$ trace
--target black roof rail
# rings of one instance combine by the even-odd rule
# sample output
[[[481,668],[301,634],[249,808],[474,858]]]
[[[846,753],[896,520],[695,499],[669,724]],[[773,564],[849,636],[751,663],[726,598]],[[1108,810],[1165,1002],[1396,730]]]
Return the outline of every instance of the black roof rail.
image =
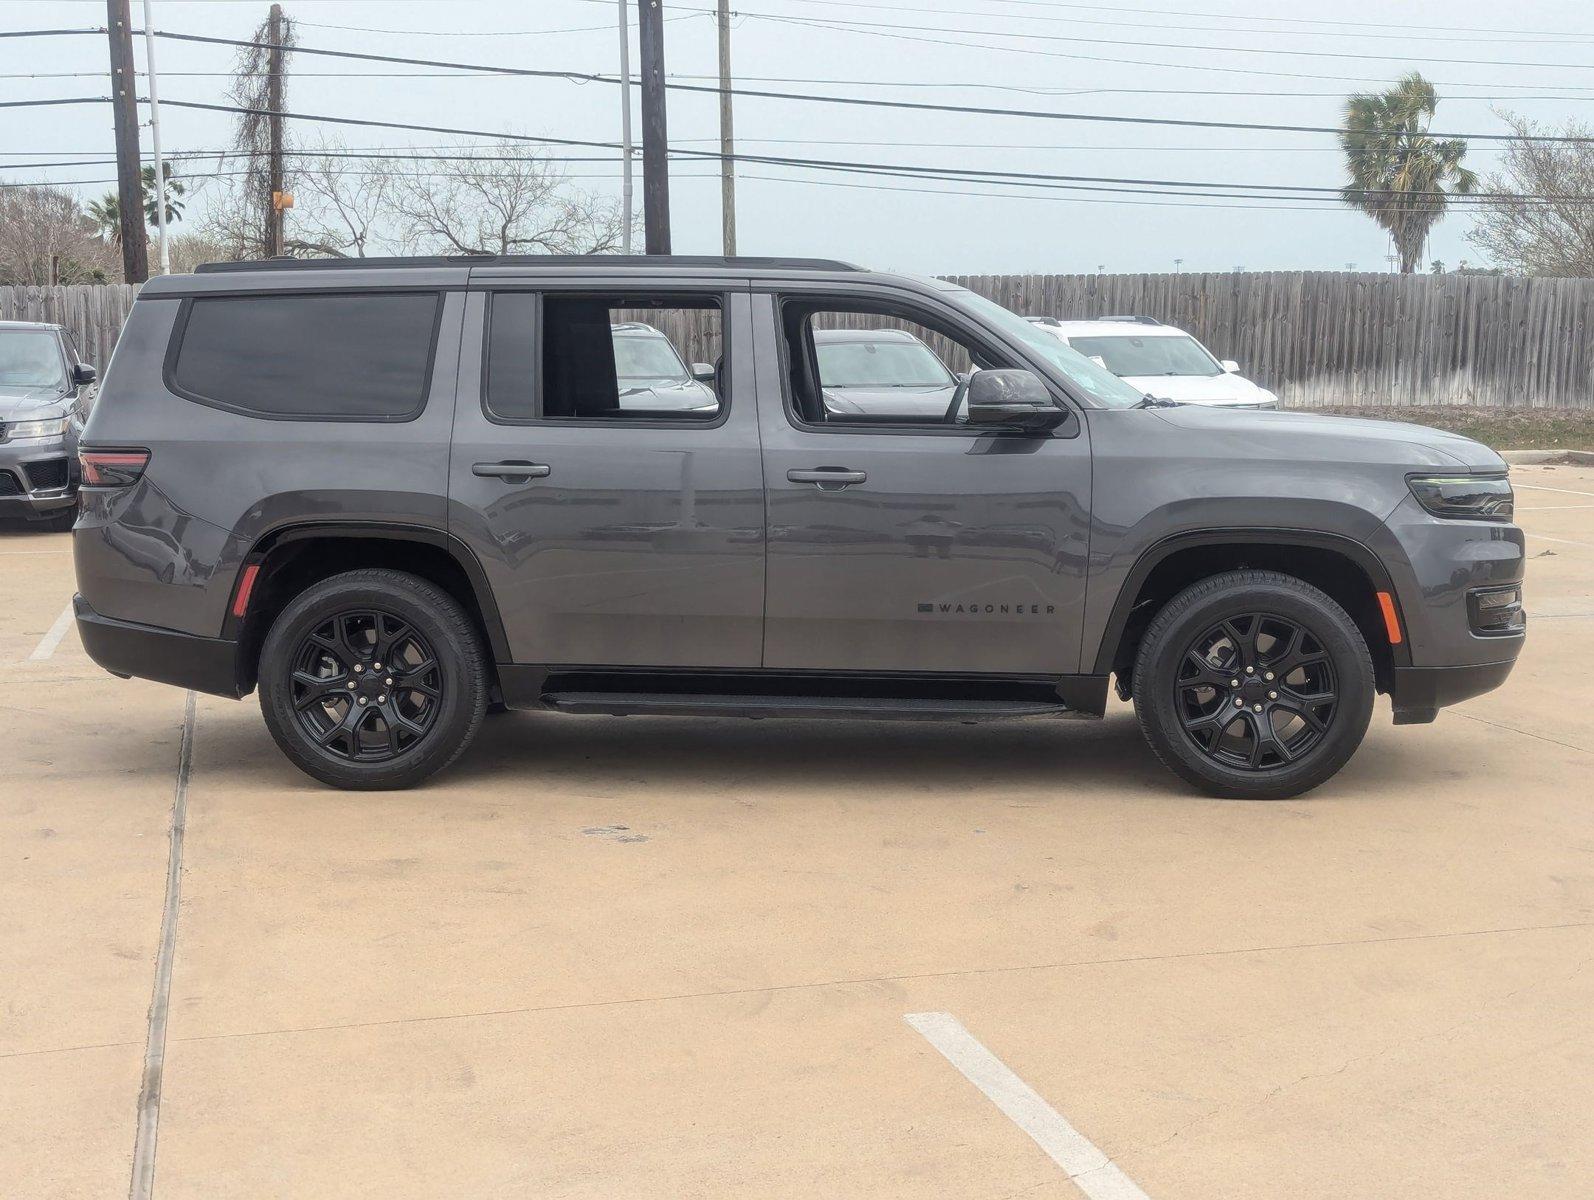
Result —
[[[1091,319],[1103,321],[1111,321],[1155,326],[1159,326],[1164,323],[1153,317],[1142,315],[1108,315]]]
[[[668,270],[672,268],[693,267],[760,270],[859,271],[866,269],[840,260],[785,257],[661,255],[460,255],[354,258],[295,258],[284,256],[237,262],[202,263],[195,268],[196,273],[221,273],[247,271],[292,271],[390,269],[412,267],[501,266],[590,267]]]

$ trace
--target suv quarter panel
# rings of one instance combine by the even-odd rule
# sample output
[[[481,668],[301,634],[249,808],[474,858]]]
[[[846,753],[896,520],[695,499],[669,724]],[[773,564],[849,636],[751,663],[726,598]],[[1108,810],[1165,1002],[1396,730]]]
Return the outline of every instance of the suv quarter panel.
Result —
[[[310,519],[388,522],[444,529],[446,518],[447,454],[464,308],[463,292],[444,293],[429,393],[422,411],[411,422],[265,420],[190,402],[166,390],[162,371],[181,300],[140,298],[124,330],[115,362],[85,430],[85,441],[96,446],[136,446],[150,450],[151,460],[143,479],[127,489],[107,493],[88,488],[74,543],[81,593],[100,615],[214,638],[221,632],[238,570],[255,544],[274,530]],[[392,280],[396,290],[415,290],[409,281]]]

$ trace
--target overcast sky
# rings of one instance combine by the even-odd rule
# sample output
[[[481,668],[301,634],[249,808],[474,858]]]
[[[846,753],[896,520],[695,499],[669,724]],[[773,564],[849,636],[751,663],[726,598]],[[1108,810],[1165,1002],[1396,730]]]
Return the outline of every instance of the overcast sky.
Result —
[[[1502,107],[1554,124],[1594,116],[1594,17],[1586,1],[1358,0],[1280,5],[1222,0],[1137,0],[1129,7],[1024,0],[743,0],[733,33],[734,74],[747,87],[783,87],[769,78],[822,81],[784,84],[792,90],[1062,112],[1335,126],[1347,91],[1377,88],[1416,68],[1440,87],[1437,130],[1470,133],[1503,132]],[[1325,200],[1293,209],[1248,200],[1096,195],[874,177],[744,164],[737,194],[741,253],[822,255],[923,273],[1131,271],[1266,269],[1386,269],[1387,241],[1368,218]],[[1332,136],[1063,121],[836,106],[742,97],[736,101],[737,147],[745,153],[1156,180],[1338,186],[1344,171]],[[613,72],[618,68],[617,0],[287,0],[303,45],[537,68]],[[290,108],[315,113],[601,141],[619,139],[619,89],[608,85],[392,68],[302,55],[293,60]],[[73,181],[86,199],[107,192],[108,166],[24,167],[50,159],[108,156],[114,147],[108,106],[0,110],[0,179]],[[0,39],[0,98],[23,99],[106,95],[104,37]],[[720,252],[717,168],[676,162],[671,169],[676,252]],[[161,98],[222,102],[233,48],[158,42]],[[685,82],[717,70],[713,0],[665,1],[667,69]],[[156,28],[245,38],[269,7],[259,0],[154,0]],[[0,0],[0,30],[98,27],[105,18],[104,0]],[[718,129],[715,97],[670,93],[671,146],[714,149]],[[218,149],[230,140],[229,116],[165,108],[162,125],[167,150]],[[322,129],[353,147],[439,145],[439,135],[294,124],[291,142],[314,145]],[[1469,218],[1460,213],[1439,226],[1429,253],[1450,265],[1478,257],[1463,241]],[[618,195],[618,163],[570,166],[578,185]],[[1497,143],[1474,142],[1467,164],[1485,174],[1497,159]]]

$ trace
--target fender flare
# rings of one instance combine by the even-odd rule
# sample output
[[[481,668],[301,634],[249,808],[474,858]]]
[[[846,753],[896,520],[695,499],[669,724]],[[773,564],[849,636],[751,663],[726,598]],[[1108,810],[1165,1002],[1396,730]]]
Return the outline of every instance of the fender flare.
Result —
[[[385,521],[340,521],[296,521],[268,530],[256,539],[241,565],[263,561],[276,547],[298,541],[327,538],[421,543],[441,549],[461,568],[471,588],[495,662],[502,663],[511,661],[508,641],[497,604],[485,573],[475,555],[463,541],[445,530],[428,526]],[[222,637],[237,638],[240,621],[229,613]]]
[[[1399,597],[1385,565],[1369,547],[1352,537],[1318,530],[1270,527],[1236,527],[1193,530],[1171,535],[1146,548],[1136,560],[1120,588],[1103,631],[1095,659],[1094,673],[1102,675],[1111,673],[1116,652],[1142,586],[1155,568],[1174,554],[1199,547],[1241,544],[1311,548],[1336,552],[1361,569],[1377,591],[1389,592],[1399,612]],[[1390,647],[1397,665],[1409,665],[1409,647],[1405,642]]]

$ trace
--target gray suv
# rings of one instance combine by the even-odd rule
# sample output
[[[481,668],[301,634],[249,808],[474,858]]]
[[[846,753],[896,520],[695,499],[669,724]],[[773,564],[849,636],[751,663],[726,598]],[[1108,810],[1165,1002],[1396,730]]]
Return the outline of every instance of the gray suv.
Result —
[[[411,786],[461,756],[489,710],[961,720],[1102,716],[1114,681],[1160,760],[1190,784],[1217,796],[1294,796],[1333,776],[1363,739],[1377,691],[1389,694],[1396,724],[1418,723],[1505,680],[1523,644],[1523,544],[1502,459],[1475,441],[1407,425],[1177,405],[1145,396],[1021,317],[954,285],[807,259],[540,257],[226,263],[149,281],[133,305],[84,436],[82,510],[74,532],[79,633],[105,669],[239,699],[257,688],[266,724],[287,757],[315,778],[347,789]],[[960,381],[932,411],[862,391],[847,406],[826,405],[816,329],[906,330]],[[691,405],[629,403],[614,331],[634,323],[658,331],[713,395]]]
[[[69,333],[61,325],[0,320],[0,518],[71,521],[77,502],[78,479],[77,444],[94,393],[95,369],[81,360]]]

